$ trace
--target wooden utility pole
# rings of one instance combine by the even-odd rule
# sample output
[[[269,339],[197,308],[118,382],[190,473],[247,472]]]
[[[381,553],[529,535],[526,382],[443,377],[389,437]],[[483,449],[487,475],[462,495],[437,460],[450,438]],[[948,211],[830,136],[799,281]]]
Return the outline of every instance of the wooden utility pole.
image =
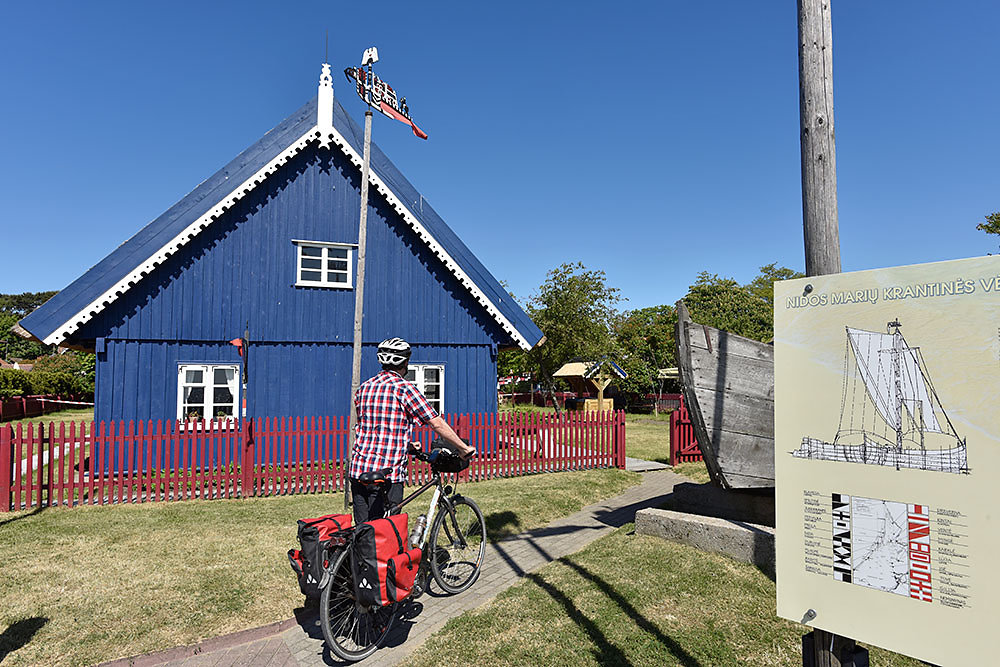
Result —
[[[799,47],[801,157],[805,267],[808,276],[841,272],[838,218],[833,96],[832,47],[832,30],[830,0],[798,0],[798,25]]]
[[[832,27],[830,0],[798,0],[799,71],[800,83],[801,172],[803,205],[803,222],[806,274],[811,276],[841,272],[837,193],[833,96]],[[859,667],[868,665],[867,649],[857,649],[854,640],[816,628],[802,638],[802,667]]]
[[[373,112],[370,107],[365,114],[365,124],[362,171],[360,218],[358,247],[357,272],[357,283],[355,287],[355,300],[352,371],[352,380],[350,398],[351,402],[348,437],[348,447],[345,466],[345,479],[349,470],[353,452],[356,426],[358,417],[354,399],[360,385],[360,378],[365,269],[367,216],[371,134]],[[349,482],[345,482],[345,509],[349,509],[352,501]]]

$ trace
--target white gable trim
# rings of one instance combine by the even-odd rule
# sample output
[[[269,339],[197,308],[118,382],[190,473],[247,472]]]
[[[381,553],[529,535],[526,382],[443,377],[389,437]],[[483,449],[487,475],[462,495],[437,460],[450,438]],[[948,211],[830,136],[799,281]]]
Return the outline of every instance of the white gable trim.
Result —
[[[237,202],[252,191],[311,142],[317,140],[322,147],[334,142],[360,170],[363,159],[334,127],[321,128],[317,125],[307,131],[252,176],[239,185],[218,203],[192,223],[123,278],[46,337],[43,342],[47,344],[59,344],[137,283],[221,216]],[[526,339],[410,211],[372,169],[369,179],[394,208],[460,282],[524,351],[532,347]]]
[[[195,237],[237,202],[251,192],[269,176],[306,147],[311,140],[315,140],[315,125],[249,178],[239,185],[218,203],[192,223],[123,278],[45,338],[43,342],[47,344],[58,344],[132,287],[139,281]]]
[[[530,350],[532,346],[457,263],[427,230],[409,209],[380,178],[373,169],[369,173],[370,182],[385,196],[389,203],[403,218],[434,253],[490,314],[523,350]],[[334,127],[322,132],[321,143],[332,141],[336,144],[360,170],[364,160]]]

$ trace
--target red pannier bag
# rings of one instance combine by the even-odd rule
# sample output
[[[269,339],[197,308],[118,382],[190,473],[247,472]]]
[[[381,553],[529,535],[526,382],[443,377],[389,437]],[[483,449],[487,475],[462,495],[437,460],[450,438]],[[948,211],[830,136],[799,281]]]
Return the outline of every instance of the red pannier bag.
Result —
[[[422,553],[419,548],[406,549],[408,514],[398,514],[382,519],[378,519],[363,523],[355,529],[352,559],[355,592],[359,603],[365,606],[382,606],[403,600],[410,595],[419,566]]]
[[[290,550],[288,555],[292,567],[299,576],[301,590],[308,597],[319,596],[318,585],[322,578],[327,550],[336,533],[350,529],[352,525],[352,514],[331,514],[316,518],[298,520],[298,537],[301,550]],[[294,557],[293,553],[298,553],[298,558]]]
[[[391,601],[401,601],[410,595],[419,569],[422,553],[420,547],[416,547],[392,556],[386,564],[386,587],[388,596]]]

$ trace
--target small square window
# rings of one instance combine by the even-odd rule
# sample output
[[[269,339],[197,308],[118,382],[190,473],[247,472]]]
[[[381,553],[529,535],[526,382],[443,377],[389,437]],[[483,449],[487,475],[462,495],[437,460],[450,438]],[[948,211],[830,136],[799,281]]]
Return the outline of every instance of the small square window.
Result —
[[[340,244],[312,241],[293,241],[297,247],[296,286],[352,288],[352,265],[354,245]]]

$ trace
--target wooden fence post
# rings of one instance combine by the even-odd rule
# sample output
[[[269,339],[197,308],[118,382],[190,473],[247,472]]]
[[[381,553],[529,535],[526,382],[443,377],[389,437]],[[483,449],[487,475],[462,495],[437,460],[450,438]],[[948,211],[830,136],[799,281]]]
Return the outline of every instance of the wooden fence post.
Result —
[[[241,486],[239,497],[246,498],[254,495],[254,490],[252,480],[254,465],[254,458],[253,437],[252,420],[244,417],[241,423]]]
[[[613,435],[614,433],[614,440],[615,458],[616,466],[620,469],[626,469],[625,434],[625,426],[624,411],[619,410],[615,414]]]
[[[671,412],[669,419],[669,464],[674,467],[677,463],[677,450],[679,437],[677,432],[678,428],[679,410],[675,410]]]
[[[0,512],[9,512],[11,508],[11,478],[13,454],[11,434],[12,428],[6,425],[0,425]]]

